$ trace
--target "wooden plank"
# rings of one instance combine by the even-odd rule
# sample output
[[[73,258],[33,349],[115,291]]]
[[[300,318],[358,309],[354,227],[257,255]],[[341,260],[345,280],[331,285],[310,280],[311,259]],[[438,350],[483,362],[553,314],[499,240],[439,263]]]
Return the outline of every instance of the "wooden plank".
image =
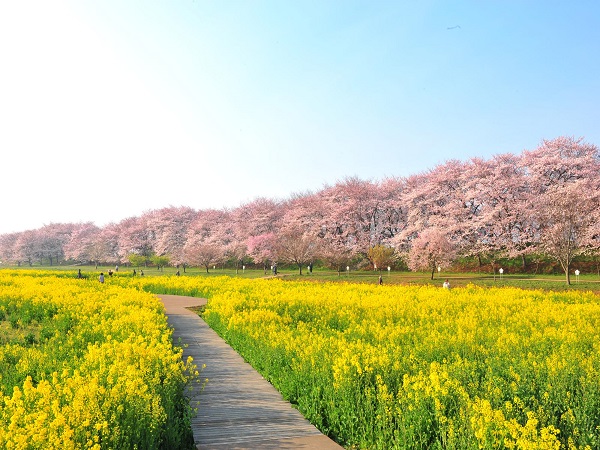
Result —
[[[169,323],[174,329],[173,337],[176,344],[180,340],[184,347],[184,359],[191,355],[198,367],[207,366],[201,373],[201,380],[208,379],[203,390],[200,384],[192,386],[187,394],[198,412],[191,422],[197,449],[294,449],[339,450],[343,448],[325,436],[286,401],[276,389],[247,363],[198,316],[185,307],[198,306],[205,303],[204,299],[166,295],[160,296],[165,306]]]

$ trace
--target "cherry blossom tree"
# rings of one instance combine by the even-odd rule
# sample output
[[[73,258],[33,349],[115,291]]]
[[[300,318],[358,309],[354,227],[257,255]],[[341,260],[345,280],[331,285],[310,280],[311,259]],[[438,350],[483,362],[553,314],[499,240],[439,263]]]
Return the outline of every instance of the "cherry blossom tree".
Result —
[[[266,276],[267,270],[267,266],[269,262],[274,262],[275,256],[276,237],[274,233],[267,233],[248,237],[247,242],[248,255],[256,262],[263,264],[264,273]]]
[[[154,232],[147,226],[148,212],[140,217],[131,217],[125,219],[118,223],[119,231],[119,255],[122,262],[127,262],[130,260],[129,255],[134,254],[143,257],[145,261],[149,261],[154,252]]]
[[[472,214],[470,208],[466,207],[467,198],[464,192],[464,185],[463,181],[466,168],[464,163],[453,160],[437,166],[428,172],[409,177],[406,184],[405,200],[407,205],[407,220],[408,224],[402,236],[404,239],[416,235],[426,228],[435,227],[446,230],[448,236],[460,235],[462,229],[461,224],[465,223],[464,219]]]
[[[381,202],[380,193],[376,184],[369,181],[364,181],[354,177],[350,177],[343,180],[330,187],[324,189],[319,195],[322,200],[320,227],[321,237],[332,242],[342,242],[356,254],[366,255],[369,249],[374,245],[380,244],[384,240],[379,221]]]
[[[152,231],[153,239],[153,252],[158,258],[168,256],[168,260],[175,265],[179,265],[184,263],[183,249],[186,242],[188,230],[191,224],[197,218],[197,213],[194,209],[187,207],[175,207],[171,207],[154,210],[147,215],[146,226]]]
[[[318,251],[318,257],[329,267],[337,271],[339,277],[343,270],[350,265],[355,256],[354,250],[341,240],[337,241],[323,239],[319,244]]]
[[[584,252],[592,242],[595,224],[595,214],[600,206],[598,190],[594,189],[588,180],[580,180],[568,183],[560,184],[549,187],[537,205],[536,217],[540,224],[540,246],[544,253],[556,259],[564,270],[567,284],[570,284],[570,270],[574,257]]]
[[[13,233],[9,233],[0,235],[0,262],[16,263],[20,263],[20,261],[17,255],[18,255],[17,243],[19,239],[20,233],[17,232]]]
[[[31,267],[34,259],[39,255],[38,246],[38,238],[36,230],[27,230],[20,233],[15,243],[15,256],[18,260],[26,262]]]
[[[211,265],[219,264],[225,260],[226,247],[223,244],[220,228],[223,224],[227,223],[227,212],[219,210],[206,210],[199,211],[195,219],[190,225],[186,239],[186,243],[183,249],[185,260],[187,264],[200,266],[206,268],[207,274]]]
[[[247,239],[251,236],[255,236],[264,235],[275,232],[280,226],[282,217],[285,212],[285,203],[271,199],[262,198],[258,198],[248,203],[244,204],[237,208],[231,211],[231,221],[235,224],[236,228],[235,233],[242,239]]]
[[[95,262],[96,264],[100,262],[102,257],[104,256],[95,251],[101,230],[91,222],[76,225],[71,234],[69,241],[65,243],[63,247],[65,258],[74,260],[80,263]]]
[[[59,262],[64,256],[63,248],[66,242],[68,242],[71,234],[75,226],[74,224],[54,223],[39,228],[35,233],[37,241],[37,256],[40,260],[40,264],[45,259],[52,265]]]
[[[511,154],[500,154],[489,160],[473,159],[466,170],[465,189],[474,214],[464,218],[465,226],[470,228],[470,232],[463,232],[463,236],[470,236],[470,245],[463,246],[462,251],[463,255],[472,255],[477,257],[481,267],[481,257],[491,260],[495,274],[495,261],[501,257],[522,257],[524,266],[524,256],[532,247],[535,234],[534,224],[526,207],[528,192],[526,172],[519,157]]]
[[[377,185],[378,203],[377,225],[376,228],[382,244],[392,244],[395,237],[401,233],[408,226],[407,219],[408,210],[405,203],[406,180],[404,178],[392,177],[386,178]]]
[[[420,233],[414,240],[407,257],[407,264],[409,268],[414,271],[423,270],[431,270],[431,279],[433,280],[437,267],[446,267],[452,262],[455,256],[455,250],[448,239],[446,233],[437,228],[427,228]]]
[[[522,159],[530,181],[529,185],[531,194],[535,196],[544,191],[551,186],[575,181],[580,179],[597,180],[600,168],[600,157],[596,146],[585,142],[582,138],[562,136],[551,140],[543,140],[540,146],[534,150],[523,152]]]
[[[118,264],[120,262],[124,261],[121,257],[122,252],[120,248],[120,234],[121,228],[119,224],[114,223],[110,223],[101,228],[100,233],[91,249],[91,253],[90,255],[91,261],[102,261],[102,262]]]
[[[235,215],[229,210],[220,210],[218,216],[213,217],[213,228],[211,234],[211,240],[224,251],[224,260],[233,263],[237,274],[248,252],[247,248],[246,239],[241,230],[234,220]]]
[[[285,202],[262,198],[258,198],[252,201],[232,210],[229,216],[230,226],[230,241],[227,251],[231,258],[237,262],[235,270],[247,255],[257,263],[262,264],[266,275],[267,264],[274,261],[275,232],[281,227],[282,218],[286,211]]]
[[[302,275],[302,270],[303,266],[313,261],[317,253],[318,245],[317,238],[305,232],[297,226],[287,226],[277,235],[275,249],[277,259],[292,264],[296,264],[299,269],[299,274]]]
[[[209,273],[209,267],[221,262],[223,258],[223,251],[216,244],[192,239],[185,244],[184,251],[185,259],[189,265],[203,267],[206,269],[206,273]]]
[[[570,283],[569,270],[574,255],[580,253],[582,244],[587,240],[586,236],[588,227],[587,221],[598,209],[588,209],[589,203],[594,204],[600,185],[600,155],[597,147],[578,138],[562,136],[552,140],[544,140],[537,149],[524,152],[522,157],[528,180],[528,201],[520,207],[522,211],[531,211],[534,218],[535,235],[539,244],[536,248],[559,261],[566,274],[567,282]],[[579,205],[581,220],[576,220],[576,211],[571,211],[560,195],[577,202],[572,206]],[[579,196],[574,192],[579,190]],[[594,243],[588,240],[588,244]]]

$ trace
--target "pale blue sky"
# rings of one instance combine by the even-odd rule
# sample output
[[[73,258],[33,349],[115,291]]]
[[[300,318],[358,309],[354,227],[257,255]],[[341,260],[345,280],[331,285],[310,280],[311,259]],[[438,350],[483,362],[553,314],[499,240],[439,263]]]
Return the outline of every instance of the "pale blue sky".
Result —
[[[100,225],[169,205],[203,208],[234,207],[257,197],[286,198],[292,193],[318,189],[351,175],[373,180],[422,172],[449,159],[465,159],[534,148],[543,140],[570,134],[600,146],[598,123],[600,98],[600,3],[593,1],[222,1],[50,1],[0,2],[0,140],[4,213],[0,221],[0,233],[35,228],[51,222],[92,221]]]

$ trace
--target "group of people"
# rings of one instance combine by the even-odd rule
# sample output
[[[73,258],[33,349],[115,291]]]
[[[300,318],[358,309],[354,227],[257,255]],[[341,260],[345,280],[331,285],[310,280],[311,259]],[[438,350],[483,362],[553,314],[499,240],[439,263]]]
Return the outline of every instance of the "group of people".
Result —
[[[443,284],[443,288],[450,289],[450,284],[449,279],[445,279]],[[104,273],[101,272],[99,278],[99,283],[104,283],[105,280]],[[275,263],[272,268],[273,275],[277,275],[277,267]],[[378,284],[381,285],[383,284],[383,279],[381,275],[380,275],[378,280]],[[82,278],[81,269],[79,269],[78,274],[78,278]],[[109,269],[108,274],[110,276],[112,276],[113,271]],[[138,274],[134,268],[133,272],[133,276],[136,276]],[[143,276],[144,274],[143,270],[140,270],[140,275]],[[179,269],[175,275],[180,276]],[[114,270],[118,271],[118,267]]]
[[[98,279],[100,283],[104,283],[105,281],[105,277],[103,272],[101,272]],[[82,278],[81,269],[79,269],[78,274],[78,278]],[[113,272],[110,268],[108,271],[108,275],[111,276],[113,275]],[[133,276],[136,276],[137,274],[136,270],[134,268],[133,272]],[[140,270],[140,276],[143,276],[144,274],[143,270]],[[118,271],[118,267],[117,265],[115,271]]]

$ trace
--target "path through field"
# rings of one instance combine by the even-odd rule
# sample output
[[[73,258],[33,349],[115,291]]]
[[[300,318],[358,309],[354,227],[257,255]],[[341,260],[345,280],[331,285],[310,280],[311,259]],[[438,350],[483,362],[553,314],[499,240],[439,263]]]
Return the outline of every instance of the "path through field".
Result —
[[[194,408],[199,409],[192,421],[192,428],[197,449],[207,450],[258,449],[284,449],[341,450],[340,446],[321,433],[282,397],[280,393],[248,364],[195,313],[186,308],[205,304],[206,299],[168,295],[159,295],[165,306],[170,326],[174,328],[173,340],[184,345],[184,359],[191,355],[198,367],[207,366],[201,373],[201,379],[209,378],[203,390],[200,385],[194,386],[189,394]]]

